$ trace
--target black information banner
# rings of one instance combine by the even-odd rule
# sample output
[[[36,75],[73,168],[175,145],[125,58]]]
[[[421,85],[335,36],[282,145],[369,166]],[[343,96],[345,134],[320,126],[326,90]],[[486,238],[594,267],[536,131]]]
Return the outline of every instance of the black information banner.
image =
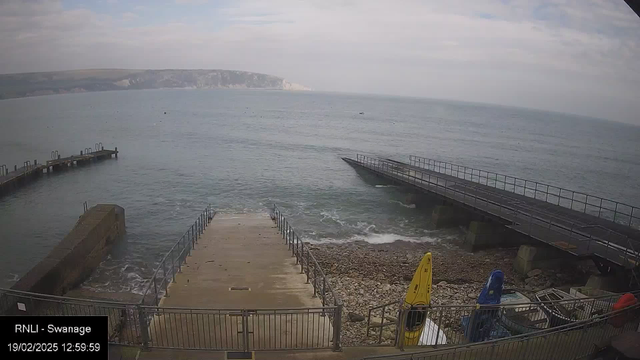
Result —
[[[0,335],[2,340],[0,358],[5,359],[51,359],[55,358],[68,359],[108,360],[108,316],[0,316]]]

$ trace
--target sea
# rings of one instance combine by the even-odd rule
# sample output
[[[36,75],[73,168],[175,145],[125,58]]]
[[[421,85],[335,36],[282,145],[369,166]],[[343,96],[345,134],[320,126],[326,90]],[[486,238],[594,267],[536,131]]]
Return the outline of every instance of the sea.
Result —
[[[10,287],[53,248],[69,232],[83,211],[83,204],[114,203],[125,208],[127,233],[84,286],[101,291],[139,292],[158,262],[208,204],[223,213],[268,212],[277,203],[303,239],[316,242],[344,242],[360,240],[372,243],[387,243],[399,240],[422,242],[450,242],[464,235],[460,229],[431,230],[429,209],[416,209],[406,191],[367,174],[359,173],[341,159],[359,153],[407,161],[410,154],[531,179],[640,206],[640,127],[567,114],[492,105],[417,98],[313,92],[293,92],[258,90],[177,90],[163,89],[88,93],[35,97],[0,101],[0,164],[21,166],[26,160],[43,162],[51,158],[52,150],[66,157],[101,143],[107,149],[119,148],[118,158],[45,176],[0,199],[0,287]]]

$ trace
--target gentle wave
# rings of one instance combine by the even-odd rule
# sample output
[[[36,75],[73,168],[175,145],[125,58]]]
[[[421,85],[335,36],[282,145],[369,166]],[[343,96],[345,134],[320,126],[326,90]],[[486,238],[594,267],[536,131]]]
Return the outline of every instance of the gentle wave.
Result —
[[[406,204],[402,202],[395,200],[390,200],[391,203],[395,203],[406,208],[416,209],[416,205],[414,204]]]
[[[337,214],[337,210],[334,209],[334,210],[329,211],[331,212],[325,210],[321,211],[320,215],[322,215],[322,219],[319,221],[324,222],[325,219],[329,219],[334,221],[342,226],[347,226],[347,225],[344,221],[340,219],[339,215]]]
[[[397,241],[401,241],[421,243],[435,243],[440,241],[440,239],[429,236],[416,237],[406,236],[390,233],[383,233],[381,234],[371,233],[369,234],[357,234],[346,239],[324,238],[317,239],[305,238],[304,241],[317,244],[328,243],[343,243],[359,241],[364,241],[371,244],[381,244],[392,243]]]

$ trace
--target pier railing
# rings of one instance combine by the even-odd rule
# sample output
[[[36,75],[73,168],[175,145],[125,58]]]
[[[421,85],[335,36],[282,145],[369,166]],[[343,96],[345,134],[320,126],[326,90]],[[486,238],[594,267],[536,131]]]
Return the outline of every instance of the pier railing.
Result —
[[[170,249],[162,259],[147,283],[140,304],[148,304],[159,305],[160,299],[168,294],[169,283],[175,282],[175,277],[182,269],[182,265],[186,263],[187,257],[195,247],[200,237],[216,213],[209,205],[202,211],[194,222]]]
[[[300,266],[300,273],[306,275],[307,282],[312,284],[314,291],[314,295],[320,298],[323,307],[336,307],[335,311],[328,312],[328,316],[333,317],[333,331],[334,335],[333,346],[335,350],[340,349],[340,340],[342,309],[343,305],[341,300],[336,294],[330,283],[328,278],[311,251],[309,244],[305,245],[278,207],[274,203],[273,208],[272,217],[286,244],[292,255],[296,257],[296,264]]]
[[[619,334],[637,331],[640,303],[630,307],[600,315],[587,319],[533,332],[505,338],[473,343],[469,343],[407,352],[400,354],[372,356],[363,359],[417,360],[490,359],[573,359],[585,358],[597,352],[599,344]],[[398,337],[405,336],[402,331]]]
[[[622,225],[636,228],[640,227],[640,209],[624,203],[576,191],[566,189],[541,182],[474,168],[417,156],[411,155],[409,159],[410,165],[433,171],[513,193],[540,200],[553,204],[615,222]]]
[[[594,254],[628,268],[634,268],[640,261],[640,255],[628,236],[608,230],[602,240],[580,230],[581,225],[567,219],[539,216],[531,212],[523,212],[511,203],[501,203],[484,198],[454,180],[427,172],[423,172],[420,167],[410,168],[401,163],[395,163],[391,161],[358,154],[356,162],[374,171],[415,186],[455,200],[474,209],[478,209],[504,219],[508,219],[520,225],[516,230],[524,234],[544,242],[551,236],[556,236],[576,244],[563,250],[578,255],[585,255]]]

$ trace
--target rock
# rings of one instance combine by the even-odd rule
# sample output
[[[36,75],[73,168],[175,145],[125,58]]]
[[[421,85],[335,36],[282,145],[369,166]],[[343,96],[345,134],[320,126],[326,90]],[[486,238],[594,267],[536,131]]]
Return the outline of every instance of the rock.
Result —
[[[404,274],[402,278],[405,281],[410,281],[414,278],[413,277],[412,275]]]
[[[349,320],[352,322],[360,322],[365,320],[365,317],[362,315],[356,313],[350,312],[349,311],[348,316]]]
[[[468,292],[467,297],[471,299],[476,299],[476,294],[474,293],[469,293]]]
[[[545,290],[546,288],[550,288],[552,284],[552,282],[551,281],[547,281],[544,285]]]
[[[385,291],[389,291],[391,289],[391,285],[389,284],[385,284],[382,286],[382,290]]]
[[[446,281],[441,281],[436,285],[440,286],[444,286],[448,284]]]
[[[542,270],[538,269],[534,269],[530,271],[527,274],[528,277],[534,277],[539,275],[542,274]]]
[[[397,322],[397,318],[392,316],[385,316],[385,322],[390,322],[394,323]]]
[[[388,329],[384,329],[382,333],[382,338],[386,340],[391,340],[395,339],[395,335]]]
[[[535,280],[533,277],[532,277],[525,279],[525,284],[529,284]]]

